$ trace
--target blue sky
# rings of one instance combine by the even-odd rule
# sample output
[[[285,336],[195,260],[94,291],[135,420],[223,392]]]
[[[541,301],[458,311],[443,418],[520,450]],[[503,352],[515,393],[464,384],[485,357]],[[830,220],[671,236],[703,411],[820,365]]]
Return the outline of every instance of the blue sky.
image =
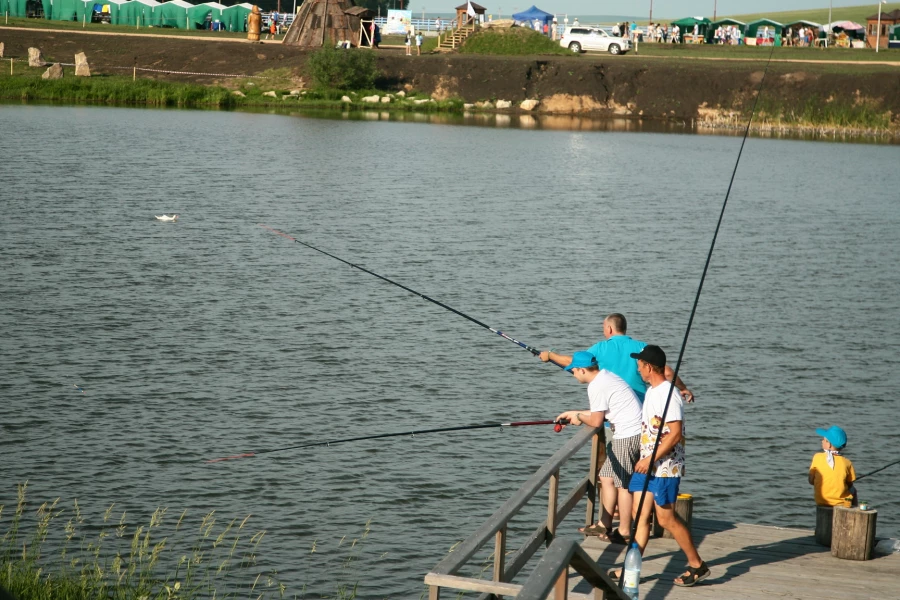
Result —
[[[712,16],[715,3],[718,15],[749,13],[772,11],[801,10],[811,8],[827,8],[830,0],[653,0],[653,11],[656,16],[677,18],[684,16]],[[649,13],[650,0],[473,0],[489,9],[488,13],[496,16],[500,12],[506,15],[529,8],[533,3],[547,12],[593,15],[633,15],[646,17]],[[463,1],[448,3],[446,9],[438,7],[444,3],[433,0],[415,0],[411,2],[412,12],[420,12],[424,6],[428,12],[445,10],[449,11]],[[854,6],[870,4],[876,6],[877,0],[867,2],[856,0],[833,0],[833,6]]]

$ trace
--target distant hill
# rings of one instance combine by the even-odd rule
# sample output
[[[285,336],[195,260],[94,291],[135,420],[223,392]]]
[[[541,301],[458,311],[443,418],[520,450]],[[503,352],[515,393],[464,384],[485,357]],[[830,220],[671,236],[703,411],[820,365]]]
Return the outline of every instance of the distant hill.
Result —
[[[829,10],[827,6],[823,8],[793,11],[758,13],[735,15],[721,15],[720,18],[725,16],[745,22],[749,22],[763,18],[768,18],[782,23],[786,23],[803,19],[823,24],[828,21]],[[832,12],[832,21],[849,20],[865,25],[866,17],[878,13],[877,3],[873,2],[861,6],[845,7],[835,7]],[[890,2],[882,6],[882,12],[890,12],[896,9],[900,9],[900,2]]]

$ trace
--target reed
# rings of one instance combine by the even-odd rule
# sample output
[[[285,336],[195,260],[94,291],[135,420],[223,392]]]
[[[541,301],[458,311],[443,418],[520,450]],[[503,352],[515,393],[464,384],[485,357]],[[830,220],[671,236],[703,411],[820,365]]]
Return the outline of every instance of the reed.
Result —
[[[0,509],[0,584],[20,600],[93,600],[98,599],[129,600],[164,600],[206,598],[282,598],[288,594],[286,585],[279,581],[277,571],[260,564],[258,553],[267,531],[252,531],[249,526],[250,516],[220,522],[214,510],[197,521],[184,510],[174,522],[166,508],[157,508],[146,523],[132,523],[125,511],[119,515],[113,503],[106,509],[99,524],[87,523],[76,499],[70,508],[62,508],[60,499],[42,503],[33,513],[27,509],[27,483],[18,485],[15,512],[5,519],[4,506]],[[318,590],[315,598],[356,598],[356,560],[370,527],[366,522],[364,535],[343,548],[347,554],[327,577],[332,580],[333,596],[323,595]],[[305,597],[304,591],[291,597]]]

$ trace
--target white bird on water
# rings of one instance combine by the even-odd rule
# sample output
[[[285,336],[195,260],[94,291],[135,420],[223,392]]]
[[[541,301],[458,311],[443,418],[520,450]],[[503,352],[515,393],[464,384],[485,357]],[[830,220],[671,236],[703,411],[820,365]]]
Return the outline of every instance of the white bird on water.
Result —
[[[162,221],[173,222],[177,221],[177,220],[179,216],[178,214],[173,214],[173,216],[168,216],[164,214],[165,215],[159,216],[155,216],[156,219]]]

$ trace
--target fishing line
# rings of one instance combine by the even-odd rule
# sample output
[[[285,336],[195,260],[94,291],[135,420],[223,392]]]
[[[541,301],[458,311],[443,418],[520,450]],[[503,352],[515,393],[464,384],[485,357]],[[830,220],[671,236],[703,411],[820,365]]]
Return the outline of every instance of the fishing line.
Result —
[[[773,44],[761,79],[751,114],[748,120],[731,177],[721,209],[706,259],[685,332],[671,382],[677,381],[690,332],[712,256],[736,175],[739,164],[762,93],[763,87],[774,52]],[[657,451],[663,437],[663,430],[673,391],[675,387],[673,382],[669,388],[664,409],[661,416],[656,439],[650,457],[647,475],[645,479],[640,500],[637,509],[638,518],[634,519],[631,526],[630,539],[634,541],[637,528],[656,460]],[[619,587],[623,588],[624,582],[625,570],[623,565],[619,579]]]
[[[882,467],[858,477],[854,481],[854,483],[859,480],[884,470],[896,464],[900,464],[900,460],[893,462],[888,464]]]
[[[403,436],[412,436],[433,433],[439,433],[490,428],[517,427],[541,425],[554,425],[555,432],[560,432],[563,425],[568,424],[567,420],[542,420],[538,421],[530,421],[471,425],[409,431],[348,438],[303,444],[271,449],[261,450],[204,461],[208,463],[212,463],[243,458],[253,457],[262,454],[278,452],[295,449],[332,445],[349,442]]]
[[[540,355],[541,351],[510,336],[464,313],[428,296],[365,268],[336,256],[297,239],[281,231],[260,223],[260,226],[272,232],[334,259],[398,287],[454,313],[484,328],[530,352],[534,356]],[[561,369],[563,365],[550,361]]]

